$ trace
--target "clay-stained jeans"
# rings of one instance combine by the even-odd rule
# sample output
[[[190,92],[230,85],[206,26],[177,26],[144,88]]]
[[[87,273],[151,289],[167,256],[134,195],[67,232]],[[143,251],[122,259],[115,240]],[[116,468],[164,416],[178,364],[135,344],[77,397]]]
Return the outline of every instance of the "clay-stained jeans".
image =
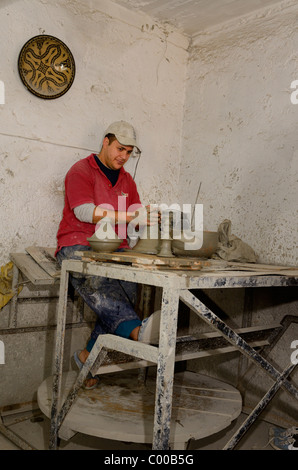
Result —
[[[70,273],[70,282],[74,288],[92,310],[96,313],[97,317],[96,323],[89,342],[86,348],[90,351],[99,334],[105,334],[109,333],[127,337],[133,329],[141,324],[140,318],[134,310],[137,296],[137,284],[135,283],[96,276],[86,276],[76,273]],[[74,253],[77,251],[85,251],[90,250],[90,246],[80,245],[73,245],[75,246],[63,247],[57,254],[57,259],[60,265],[64,259],[81,259]]]

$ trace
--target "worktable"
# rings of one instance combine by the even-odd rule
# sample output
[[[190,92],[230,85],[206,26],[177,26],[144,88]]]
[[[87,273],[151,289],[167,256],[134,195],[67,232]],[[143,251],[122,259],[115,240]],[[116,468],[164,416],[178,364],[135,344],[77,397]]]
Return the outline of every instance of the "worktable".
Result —
[[[239,351],[260,367],[274,379],[274,387],[268,391],[269,400],[281,386],[298,400],[298,390],[286,379],[295,367],[292,363],[285,371],[279,372],[248,343],[238,332],[234,331],[193,294],[191,290],[204,289],[232,288],[285,287],[298,286],[298,269],[288,267],[242,264],[217,261],[197,261],[194,270],[188,262],[173,266],[173,262],[155,257],[135,257],[133,262],[129,262],[126,254],[116,253],[104,257],[100,254],[85,252],[81,260],[63,260],[60,278],[60,289],[55,357],[55,366],[52,395],[50,449],[57,449],[58,433],[89,371],[94,375],[99,371],[108,350],[118,351],[143,361],[143,366],[149,363],[157,366],[154,418],[152,449],[165,450],[169,448],[174,368],[176,357],[177,331],[177,323],[179,300],[183,302],[231,345],[233,349]],[[84,366],[81,370],[67,398],[61,404],[61,392],[65,323],[69,273],[80,273],[86,276],[100,276],[162,288],[160,332],[159,345],[144,344],[108,334],[99,336]],[[251,425],[268,402],[267,395],[246,422],[246,426]],[[233,448],[245,430],[242,426],[228,448]],[[201,353],[193,351],[188,359],[199,357]]]

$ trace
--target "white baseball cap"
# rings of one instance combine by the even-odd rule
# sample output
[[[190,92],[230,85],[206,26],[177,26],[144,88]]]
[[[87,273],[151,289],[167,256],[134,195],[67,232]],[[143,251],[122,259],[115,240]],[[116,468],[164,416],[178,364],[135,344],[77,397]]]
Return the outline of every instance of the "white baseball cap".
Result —
[[[141,151],[137,143],[136,133],[134,127],[130,124],[125,121],[121,120],[123,121],[118,121],[111,124],[106,130],[104,134],[105,137],[108,134],[114,134],[120,144],[128,146],[133,146],[137,148],[140,153]]]

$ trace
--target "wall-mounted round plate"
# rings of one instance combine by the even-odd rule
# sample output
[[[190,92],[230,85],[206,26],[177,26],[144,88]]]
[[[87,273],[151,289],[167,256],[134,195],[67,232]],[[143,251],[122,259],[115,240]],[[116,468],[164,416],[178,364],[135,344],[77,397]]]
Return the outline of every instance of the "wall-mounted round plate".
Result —
[[[72,85],[75,75],[75,62],[72,54],[68,47],[60,40],[55,37],[47,35],[40,35],[32,38],[24,44],[20,52],[18,60],[18,67],[21,80],[30,92],[39,97],[45,99],[54,99],[59,97],[66,93]]]

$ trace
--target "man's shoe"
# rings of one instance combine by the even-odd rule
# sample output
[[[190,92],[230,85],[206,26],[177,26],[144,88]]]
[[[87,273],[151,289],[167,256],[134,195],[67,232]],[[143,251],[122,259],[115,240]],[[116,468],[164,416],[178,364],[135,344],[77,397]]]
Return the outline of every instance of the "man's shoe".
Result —
[[[269,431],[270,443],[273,448],[277,450],[298,450],[298,427],[293,427],[288,429],[276,428],[270,428]]]

